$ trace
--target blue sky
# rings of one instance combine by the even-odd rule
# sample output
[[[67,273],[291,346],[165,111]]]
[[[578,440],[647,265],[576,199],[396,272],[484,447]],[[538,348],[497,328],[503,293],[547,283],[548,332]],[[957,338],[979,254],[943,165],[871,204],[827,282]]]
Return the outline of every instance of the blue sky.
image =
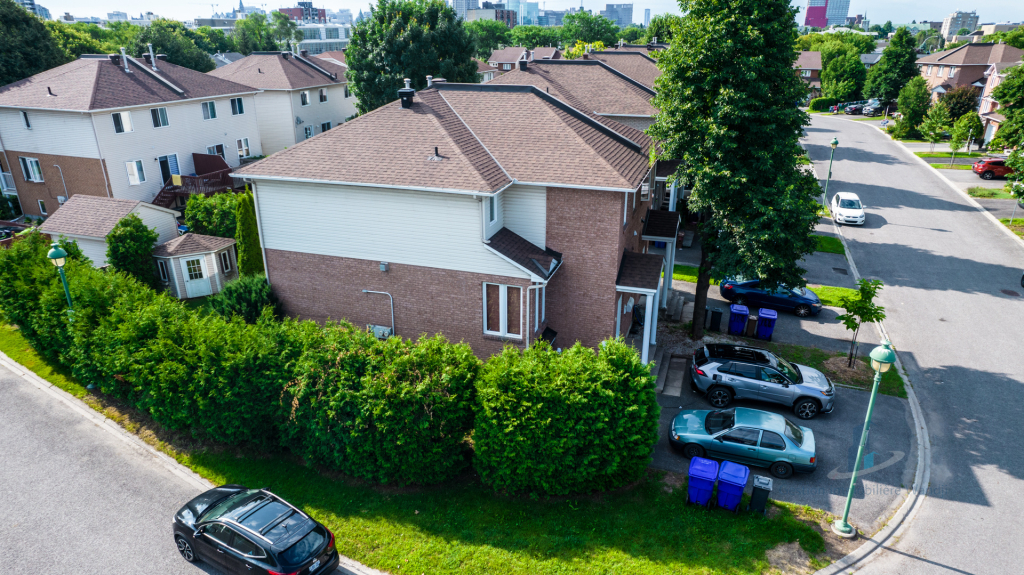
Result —
[[[959,0],[851,0],[850,15],[866,13],[871,22],[880,24],[889,19],[895,23],[926,20],[942,20],[944,16],[957,9],[976,9],[982,22],[1024,21],[1024,0],[987,0],[973,4]],[[68,12],[76,16],[95,16],[104,18],[107,12],[117,10],[132,13],[149,10],[160,15],[180,20],[189,20],[199,17],[208,17],[212,12],[211,4],[215,5],[218,12],[229,10],[238,4],[225,0],[216,0],[212,2],[190,1],[156,2],[133,0],[36,0],[56,16]],[[646,2],[634,2],[634,22],[642,23],[645,8],[650,8],[652,15],[667,12],[679,13],[678,4],[671,0],[654,0]],[[369,3],[355,0],[327,0],[322,2],[314,0],[317,6],[332,9],[350,8],[355,14],[360,9],[368,9]],[[295,2],[256,0],[247,0],[245,5],[255,5],[269,10],[281,7],[294,6]],[[580,5],[579,0],[550,0],[541,3],[542,7],[561,10]],[[582,3],[586,9],[602,10],[606,2],[587,0]],[[792,3],[803,8],[806,4],[806,0]]]

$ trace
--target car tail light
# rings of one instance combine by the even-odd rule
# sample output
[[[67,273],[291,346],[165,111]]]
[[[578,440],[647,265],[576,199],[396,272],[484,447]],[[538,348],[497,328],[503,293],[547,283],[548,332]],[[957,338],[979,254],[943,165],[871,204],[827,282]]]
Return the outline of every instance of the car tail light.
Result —
[[[815,463],[816,459],[816,457],[811,457],[810,459],[810,463]]]
[[[732,285],[727,284],[723,286],[725,288],[723,289],[729,290],[733,289]]]
[[[704,371],[699,368],[694,367],[696,368],[694,368],[695,371],[698,375],[706,377],[706,373]]]
[[[300,572],[296,571],[296,572],[285,573],[268,570],[267,573],[270,575],[296,575]]]
[[[333,533],[333,532],[328,529],[328,532],[330,535],[328,546],[331,549],[335,549],[335,537]]]

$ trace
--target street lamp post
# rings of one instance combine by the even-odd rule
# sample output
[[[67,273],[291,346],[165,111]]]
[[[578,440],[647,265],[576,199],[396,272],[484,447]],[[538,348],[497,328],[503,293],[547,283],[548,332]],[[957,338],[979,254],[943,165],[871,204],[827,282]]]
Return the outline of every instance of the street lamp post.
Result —
[[[852,472],[851,482],[842,518],[835,521],[831,527],[834,532],[841,537],[852,538],[856,536],[856,530],[848,523],[848,519],[858,472],[869,433],[874,404],[881,378],[883,373],[889,370],[895,361],[896,357],[889,341],[885,340],[870,353],[871,365],[875,371],[875,375],[860,443]]]
[[[825,193],[826,204],[828,199],[827,193],[832,171],[832,165],[835,151],[839,143],[837,139],[838,138],[834,138],[830,143],[832,151],[830,157],[830,161],[829,168],[826,180]]]
[[[68,308],[69,316],[73,316],[73,308],[71,296],[65,274],[63,269],[66,262],[67,254],[59,245],[58,242],[53,242],[47,256],[57,268],[65,293],[68,304]]]

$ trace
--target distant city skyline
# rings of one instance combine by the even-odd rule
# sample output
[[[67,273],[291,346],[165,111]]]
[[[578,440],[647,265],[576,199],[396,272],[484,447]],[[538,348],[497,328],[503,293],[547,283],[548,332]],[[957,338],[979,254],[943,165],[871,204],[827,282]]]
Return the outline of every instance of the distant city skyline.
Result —
[[[969,11],[977,10],[981,23],[1012,21],[1017,22],[1024,21],[1024,3],[1019,0],[977,0],[973,2],[960,0],[850,0],[849,15],[866,14],[872,24],[882,24],[887,20],[897,23],[926,20],[940,20],[957,9]],[[198,2],[159,2],[115,0],[36,0],[56,18],[69,11],[73,16],[106,18],[108,12],[121,11],[133,16],[149,10],[161,16],[183,21],[209,16],[214,12],[225,12],[237,8],[238,3],[221,0],[210,3]],[[656,0],[648,2],[634,2],[633,23],[643,24],[644,9],[650,9],[652,17],[665,13],[680,13],[678,5],[674,0]],[[335,0],[320,2],[314,1],[314,6],[332,11],[349,8],[356,16],[360,10],[369,11],[370,2]],[[255,6],[268,11],[297,5],[297,1],[287,2],[263,2],[252,0],[243,3],[247,6]],[[562,10],[580,6],[580,2],[571,0],[551,0],[541,3],[541,9]],[[598,14],[609,2],[583,1],[583,7]],[[797,19],[801,24],[807,0],[793,0],[792,5],[801,9]]]

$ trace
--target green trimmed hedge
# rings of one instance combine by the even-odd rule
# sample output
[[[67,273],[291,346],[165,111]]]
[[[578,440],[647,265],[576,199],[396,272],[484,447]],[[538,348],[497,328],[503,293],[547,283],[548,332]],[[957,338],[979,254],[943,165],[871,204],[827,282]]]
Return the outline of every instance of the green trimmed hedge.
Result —
[[[809,111],[814,112],[826,111],[839,102],[835,98],[827,97],[820,97],[811,100],[809,106]]]
[[[654,377],[635,351],[620,340],[605,340],[597,353],[578,344],[559,354],[541,341],[524,351],[510,347],[488,361],[482,371],[478,388],[479,405],[473,439],[476,456],[476,467],[484,482],[501,491],[525,492],[535,495],[555,495],[611,489],[637,479],[650,463],[653,447],[657,440],[660,409],[655,398]]]

